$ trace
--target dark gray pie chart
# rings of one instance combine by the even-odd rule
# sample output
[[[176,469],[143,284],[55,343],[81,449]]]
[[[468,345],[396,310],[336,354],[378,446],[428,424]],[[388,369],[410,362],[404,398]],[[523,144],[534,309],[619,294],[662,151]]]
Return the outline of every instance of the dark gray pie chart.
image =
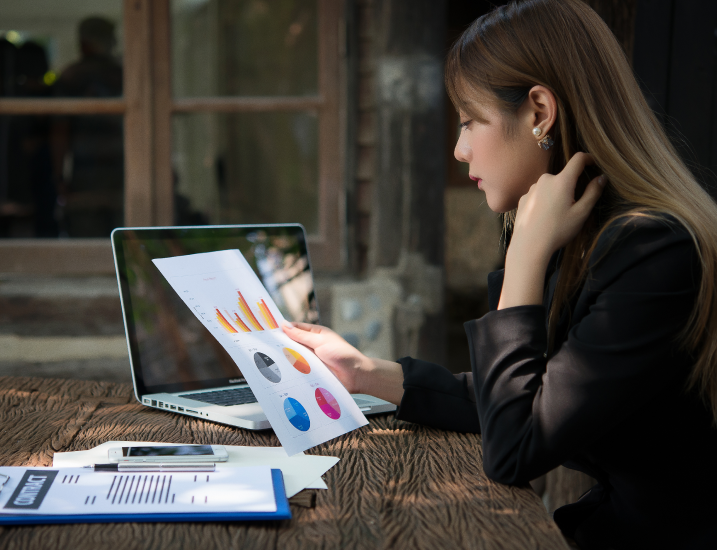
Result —
[[[260,373],[268,380],[273,383],[278,383],[281,379],[281,373],[278,367],[270,357],[262,353],[258,352],[254,354],[254,361]]]

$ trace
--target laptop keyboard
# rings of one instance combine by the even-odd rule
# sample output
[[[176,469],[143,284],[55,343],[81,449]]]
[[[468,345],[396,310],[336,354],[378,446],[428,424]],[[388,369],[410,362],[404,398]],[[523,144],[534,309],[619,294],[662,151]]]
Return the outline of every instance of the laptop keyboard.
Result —
[[[197,400],[201,402],[223,406],[229,406],[253,403],[258,402],[250,387],[233,389],[182,395],[180,397]],[[353,399],[359,407],[366,406],[370,406],[372,402],[356,398]]]
[[[372,402],[355,397],[353,398],[356,404],[360,407],[366,406],[370,406]]]
[[[205,392],[193,394],[184,394],[179,397],[196,400],[201,402],[224,406],[229,406],[253,403],[258,402],[252,391],[249,387],[226,390],[222,390],[210,392]]]

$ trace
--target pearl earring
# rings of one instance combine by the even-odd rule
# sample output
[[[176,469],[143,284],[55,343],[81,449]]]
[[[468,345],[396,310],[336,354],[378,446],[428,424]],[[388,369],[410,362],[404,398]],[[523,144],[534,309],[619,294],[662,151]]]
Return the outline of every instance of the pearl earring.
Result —
[[[542,131],[539,127],[534,127],[532,131],[532,132],[534,135],[534,136],[538,137],[541,135]]]

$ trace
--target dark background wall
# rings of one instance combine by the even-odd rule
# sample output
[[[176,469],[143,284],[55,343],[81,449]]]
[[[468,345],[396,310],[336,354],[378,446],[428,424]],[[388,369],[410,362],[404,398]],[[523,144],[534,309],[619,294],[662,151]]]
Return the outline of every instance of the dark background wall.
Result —
[[[680,153],[713,196],[717,197],[717,104],[717,0],[638,0],[634,34],[633,66],[650,105],[661,117]]]

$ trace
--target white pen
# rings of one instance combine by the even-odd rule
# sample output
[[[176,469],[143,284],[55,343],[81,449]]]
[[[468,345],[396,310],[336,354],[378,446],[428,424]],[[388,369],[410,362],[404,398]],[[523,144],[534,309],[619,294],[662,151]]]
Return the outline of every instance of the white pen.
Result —
[[[84,468],[90,468],[97,472],[142,472],[146,471],[151,472],[158,471],[163,472],[206,472],[215,471],[215,463],[175,463],[163,464],[141,463],[108,463],[106,464],[96,464],[84,466]]]

